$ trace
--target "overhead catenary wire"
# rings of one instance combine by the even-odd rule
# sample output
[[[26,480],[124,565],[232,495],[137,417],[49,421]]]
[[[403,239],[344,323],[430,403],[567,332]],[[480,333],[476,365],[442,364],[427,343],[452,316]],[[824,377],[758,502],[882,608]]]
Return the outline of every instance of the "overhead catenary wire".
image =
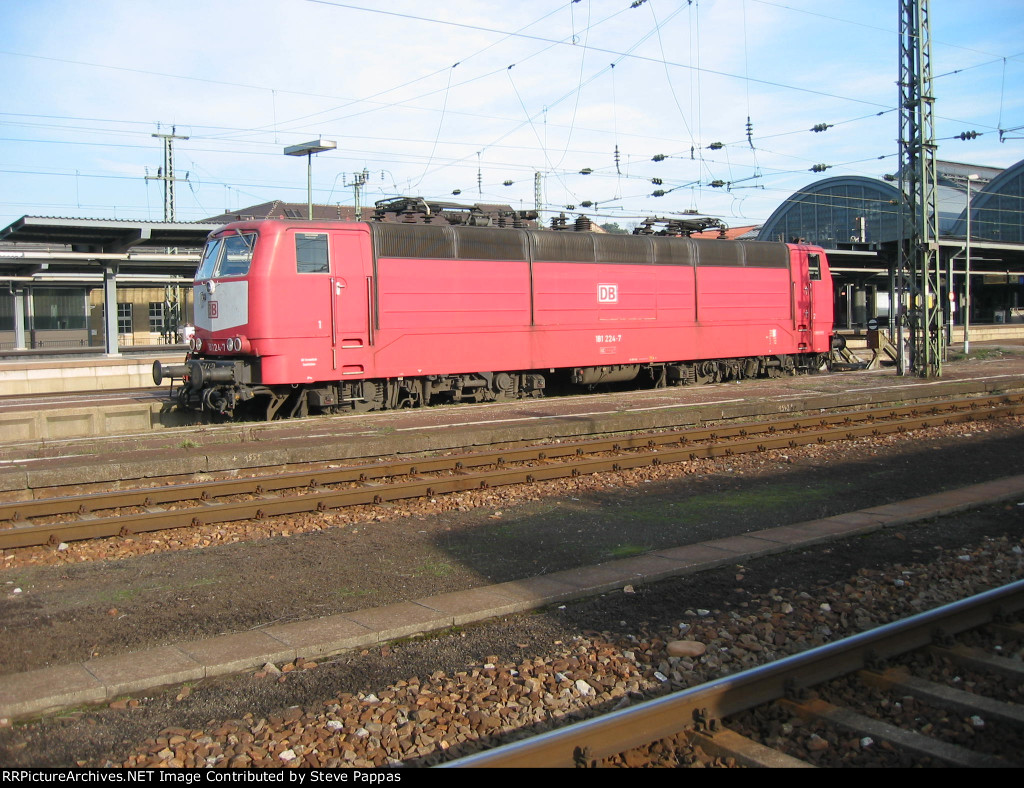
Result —
[[[461,63],[457,62],[451,66],[448,72],[448,84],[444,93],[444,101],[441,110],[441,114],[438,121],[437,130],[433,142],[432,148],[419,180],[412,188],[418,188],[429,169],[438,145],[443,127],[448,100],[450,94],[451,80],[451,76],[454,71]]]
[[[394,129],[383,130],[378,134],[372,134],[377,129],[369,127],[371,133],[351,136],[353,156],[358,152],[362,155],[373,157],[381,164],[372,167],[387,166],[392,162],[400,166],[416,162],[428,176],[421,182],[428,190],[439,191],[439,184],[432,181],[434,174],[441,175],[440,168],[451,168],[450,173],[462,172],[467,174],[469,170],[462,167],[459,144],[451,139],[449,134],[434,134],[432,140],[430,134],[396,134]],[[778,145],[772,146],[775,150],[769,150],[764,144],[767,135],[762,132],[767,130],[767,124],[759,118],[759,131],[749,157],[744,157],[736,151],[731,152],[727,149],[717,156],[713,156],[708,153],[702,154],[709,169],[703,172],[700,182],[709,182],[717,177],[734,184],[747,181],[751,169],[756,170],[759,164],[758,157],[762,155],[784,155],[796,152],[796,146],[788,144],[783,146]],[[457,106],[454,99],[456,90],[470,91],[476,86],[483,87],[483,80],[494,77],[499,69],[493,69],[477,78],[476,74],[469,74],[470,78],[477,81],[467,83],[464,88],[459,87],[463,82],[456,83],[454,77],[448,80],[448,84],[442,88],[446,93],[445,102],[429,101],[424,99],[418,102],[421,106],[415,107],[401,96],[391,95],[399,101],[393,102],[380,102],[380,107],[384,109],[391,107],[405,109],[422,113],[431,112],[436,114],[426,122],[422,122],[426,115],[419,117],[419,128],[423,129],[430,128],[430,124],[436,124],[434,129],[448,129],[449,125],[444,121],[445,117],[454,118],[456,113],[467,108]],[[593,143],[587,144],[574,144],[576,140],[582,141],[582,133],[587,126],[600,127],[599,123],[589,122],[580,123],[574,112],[571,121],[561,127],[567,129],[567,137],[556,139],[553,158],[559,163],[566,164],[561,168],[565,178],[570,178],[579,167],[573,167],[565,156],[575,157],[586,154],[587,149],[603,148]],[[608,161],[608,150],[624,142],[626,148],[636,149],[635,141],[643,140],[643,128],[637,124],[631,125],[623,132],[618,123],[619,98],[621,93],[615,99],[615,123],[611,124],[612,128],[593,128],[594,133],[607,134],[611,144],[604,148],[602,164]],[[496,177],[497,167],[502,167],[508,164],[514,164],[518,162],[507,162],[512,157],[498,153],[494,158],[489,154],[481,164],[480,156],[475,163],[475,173],[478,177],[478,195],[482,189],[481,185],[484,181],[491,182],[502,182],[502,178]],[[247,140],[245,145],[247,149],[243,155],[277,156],[279,151],[269,149],[277,146],[272,141],[274,132],[280,133],[277,128],[268,128],[264,134],[253,134],[251,140]],[[524,156],[520,170],[529,171],[532,167],[536,168],[536,162],[543,162],[539,147],[521,139],[509,137],[492,146],[495,153],[503,148],[508,151],[517,150],[533,150],[535,155],[531,156],[532,162],[527,162]],[[569,9],[573,15],[572,33],[580,38],[574,45],[567,40],[544,46],[544,51],[548,51],[557,46],[566,47],[570,45],[580,47],[580,41],[589,41],[584,33],[585,28],[582,20],[587,18],[577,13],[583,8],[573,8],[569,3],[559,3],[560,7]],[[488,145],[494,140],[494,136],[486,137],[482,135],[471,141],[462,141],[463,149],[467,158],[472,158],[477,151],[493,149]],[[754,114],[750,106],[750,96],[755,84],[748,79],[752,65],[747,59],[751,55],[745,51],[749,43],[744,42],[744,66],[742,75],[734,75],[743,79],[742,83],[747,94],[748,106],[748,116]],[[652,46],[642,51],[638,50],[635,54],[647,56],[651,62],[659,62],[659,67],[663,72],[667,70],[671,71],[673,64],[665,57],[657,57],[659,53]],[[213,138],[199,144],[196,153],[207,151],[218,153],[222,156],[236,155],[237,151],[228,150],[226,146],[218,152]],[[508,115],[513,113],[502,112],[500,105],[496,113],[493,107],[484,108],[480,113],[462,113],[459,118],[479,117],[484,118],[496,118],[500,115]],[[535,110],[535,103],[529,87],[524,91],[524,84],[518,75],[515,80],[522,94],[523,102],[531,112]],[[580,107],[583,100],[580,76],[587,77],[584,70],[575,79],[577,91],[569,97],[576,107]],[[630,69],[623,71],[624,59],[619,59],[619,75],[609,67],[613,87],[621,87],[623,83],[619,78],[623,73],[629,73]],[[696,31],[699,30],[700,18],[695,5],[692,15],[691,35],[698,43],[701,37]],[[558,119],[553,111],[544,113],[544,117],[548,122],[544,130],[550,131],[558,128]],[[287,114],[274,110],[272,126],[278,127],[285,119],[298,113]],[[695,94],[701,92],[700,77],[704,72],[690,70],[698,91],[691,91],[691,103]],[[702,66],[699,45],[691,55],[690,65]],[[275,102],[286,94],[277,92],[277,86],[271,85],[268,89],[270,98]],[[423,84],[418,74],[405,71],[404,74],[414,79],[394,80],[406,84],[414,81]],[[816,155],[812,148],[808,155],[807,161],[831,161],[827,157]],[[580,60],[584,64],[594,62],[588,53],[600,50],[588,48]],[[79,132],[67,132],[79,138],[98,133],[90,129]],[[442,156],[431,156],[429,161],[425,158],[426,148],[434,147],[435,152],[446,154]],[[686,176],[693,173],[680,172],[673,173],[675,182],[685,182]],[[650,158],[635,154],[626,159],[634,163],[643,162]],[[809,123],[800,125],[799,129],[791,132],[780,132],[780,134],[806,133]],[[220,179],[229,182],[248,180],[253,181],[260,179],[247,179],[228,176]],[[982,123],[965,123],[964,128],[974,127],[980,131],[985,128]],[[244,128],[244,122],[238,129],[226,130],[230,133],[245,133],[252,130]],[[1010,122],[1005,122],[1001,111],[998,123],[999,127],[1015,125]],[[440,24],[426,16],[413,16],[417,19]],[[754,5],[754,0],[748,3],[744,0],[744,16],[748,13],[748,6]],[[545,97],[542,104],[546,108],[551,108],[555,106]],[[413,144],[426,143],[418,150],[414,150]],[[446,173],[440,180],[447,182],[451,180]],[[778,82],[783,83],[792,81],[783,76]],[[737,140],[736,144],[744,143],[749,145],[749,140]],[[486,71],[485,64],[481,62],[479,71]],[[637,174],[648,168],[637,166]],[[671,99],[667,92],[662,93],[666,101]],[[578,184],[568,183],[567,185],[578,190]],[[846,90],[835,90],[835,94],[851,92]],[[86,140],[82,143],[91,142],[95,145],[99,140]],[[422,91],[424,95],[436,95],[437,91],[429,93]],[[678,97],[678,101],[685,106],[685,99]],[[700,112],[700,101],[697,101],[696,112]],[[681,117],[693,117],[693,111]],[[143,149],[147,146],[135,145],[135,149]],[[588,166],[597,164],[596,160],[592,162],[586,162]],[[645,4],[649,8],[653,8],[654,2]],[[747,39],[747,28],[744,27],[744,38]],[[680,129],[681,134],[689,135],[684,129]],[[524,61],[517,58],[520,68]],[[56,139],[51,145],[62,144]],[[460,53],[454,51],[450,54],[458,56]],[[350,109],[363,109],[353,105]],[[562,113],[562,117],[567,117],[567,111]],[[211,160],[207,157],[203,157],[207,163]],[[419,136],[427,139],[414,140]],[[697,58],[697,62],[692,61],[693,56]],[[333,172],[326,177],[334,177]],[[677,36],[676,41],[684,40]],[[831,120],[826,116],[822,120]],[[146,133],[140,130],[134,133]],[[224,142],[230,145],[230,139]],[[622,3],[624,8],[629,3]],[[365,144],[358,144],[361,139]],[[490,30],[496,30],[495,26],[490,28]],[[545,56],[544,63],[549,62]],[[522,177],[514,175],[517,180]],[[501,122],[509,122],[506,118]],[[80,126],[88,124],[76,123]],[[331,106],[337,106],[336,101]],[[322,118],[327,115],[317,115]],[[630,152],[624,149],[622,153]],[[189,145],[190,152],[193,146]],[[208,165],[207,172],[211,169]],[[738,62],[737,58],[732,62]]]

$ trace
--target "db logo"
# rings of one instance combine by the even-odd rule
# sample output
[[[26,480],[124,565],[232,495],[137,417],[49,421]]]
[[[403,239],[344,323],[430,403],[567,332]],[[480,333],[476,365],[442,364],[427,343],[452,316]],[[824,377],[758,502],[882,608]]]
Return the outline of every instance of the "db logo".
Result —
[[[208,314],[209,318],[213,319],[218,317],[219,310],[217,301],[208,301]]]
[[[598,284],[597,289],[598,303],[618,303],[618,288],[617,284]]]

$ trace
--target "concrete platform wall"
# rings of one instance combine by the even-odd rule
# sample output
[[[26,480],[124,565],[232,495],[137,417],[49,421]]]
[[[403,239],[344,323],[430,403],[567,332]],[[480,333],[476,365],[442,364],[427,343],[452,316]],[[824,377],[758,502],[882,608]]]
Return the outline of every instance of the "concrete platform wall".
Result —
[[[152,366],[154,358],[85,358],[70,360],[50,360],[10,361],[0,363],[0,396],[23,396],[43,394],[117,390],[122,389],[153,389]],[[161,362],[167,364],[181,363],[183,359],[182,353],[174,356],[160,357]]]
[[[155,404],[148,406],[138,403],[127,403],[123,405],[101,405],[70,409],[56,409],[52,411],[28,410],[0,413],[0,434],[5,442],[60,440],[108,435],[123,435],[149,431],[157,427],[180,426],[186,423],[184,418],[175,419],[173,414],[163,414],[163,405]]]

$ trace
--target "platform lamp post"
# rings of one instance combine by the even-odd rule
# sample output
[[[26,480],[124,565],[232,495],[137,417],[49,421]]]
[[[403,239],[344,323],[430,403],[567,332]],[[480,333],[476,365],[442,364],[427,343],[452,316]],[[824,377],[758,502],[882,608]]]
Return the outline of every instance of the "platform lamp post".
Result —
[[[964,317],[964,356],[969,355],[969,336],[971,301],[971,286],[970,282],[971,270],[971,182],[979,180],[980,176],[976,174],[969,174],[967,178],[966,236],[965,255],[965,294]]]
[[[307,156],[307,197],[308,219],[312,220],[313,216],[311,160],[313,154],[336,149],[336,141],[318,139],[305,143],[284,148],[284,154],[292,156]]]

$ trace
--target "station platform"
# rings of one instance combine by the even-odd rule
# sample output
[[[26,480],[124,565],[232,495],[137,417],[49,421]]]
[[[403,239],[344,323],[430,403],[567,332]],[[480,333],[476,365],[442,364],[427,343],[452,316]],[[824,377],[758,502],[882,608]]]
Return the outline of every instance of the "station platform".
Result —
[[[153,360],[160,360],[162,364],[181,364],[187,351],[182,346],[164,351],[124,354],[114,357],[99,355],[68,357],[18,358],[11,356],[0,356],[0,397],[21,397],[35,395],[81,392],[105,392],[130,389],[157,391],[152,379]],[[1004,342],[1015,345],[1024,345],[1024,323],[972,326],[970,330],[971,345]],[[837,330],[846,338],[849,347],[856,353],[866,348],[867,331],[863,329]],[[963,347],[963,328],[958,326],[953,329],[950,349],[955,352]],[[871,357],[867,350],[865,360]]]
[[[1024,323],[1001,323],[999,324],[989,324],[971,325],[969,330],[971,346],[982,343],[991,344],[997,344],[1002,341],[1008,344],[1020,345],[1024,344]],[[863,347],[867,340],[868,330],[863,328],[857,328],[845,329],[836,325],[835,332],[846,338],[848,343],[854,348]],[[961,350],[964,342],[964,331],[963,326],[953,326],[949,348],[955,352]]]
[[[170,385],[154,386],[151,371],[154,359],[164,364],[181,364],[185,355],[184,349],[174,348],[114,357],[88,356],[0,360],[0,443],[64,440],[139,433],[202,424],[199,415],[175,410],[169,401]],[[948,367],[944,367],[943,381],[955,381],[980,375],[1003,377],[1024,375],[1024,324],[971,327],[971,361],[988,359],[984,371],[962,363],[962,338],[955,332]],[[865,363],[873,356],[867,347],[866,332],[844,332],[853,355]],[[698,403],[707,397],[721,396],[716,387],[687,387],[686,402]],[[742,400],[773,395],[761,389],[764,381],[746,381]],[[843,390],[854,384],[851,378],[828,383],[819,377],[814,386],[824,391]],[[993,359],[993,349],[1002,347],[1012,352]],[[891,375],[891,367],[874,374]],[[849,372],[856,377],[865,373]]]
[[[132,389],[155,389],[152,374],[153,361],[158,359],[164,364],[180,364],[185,356],[185,349],[175,349],[166,352],[112,356],[48,357],[25,359],[7,357],[0,359],[0,397],[9,397],[80,392],[95,392]]]

